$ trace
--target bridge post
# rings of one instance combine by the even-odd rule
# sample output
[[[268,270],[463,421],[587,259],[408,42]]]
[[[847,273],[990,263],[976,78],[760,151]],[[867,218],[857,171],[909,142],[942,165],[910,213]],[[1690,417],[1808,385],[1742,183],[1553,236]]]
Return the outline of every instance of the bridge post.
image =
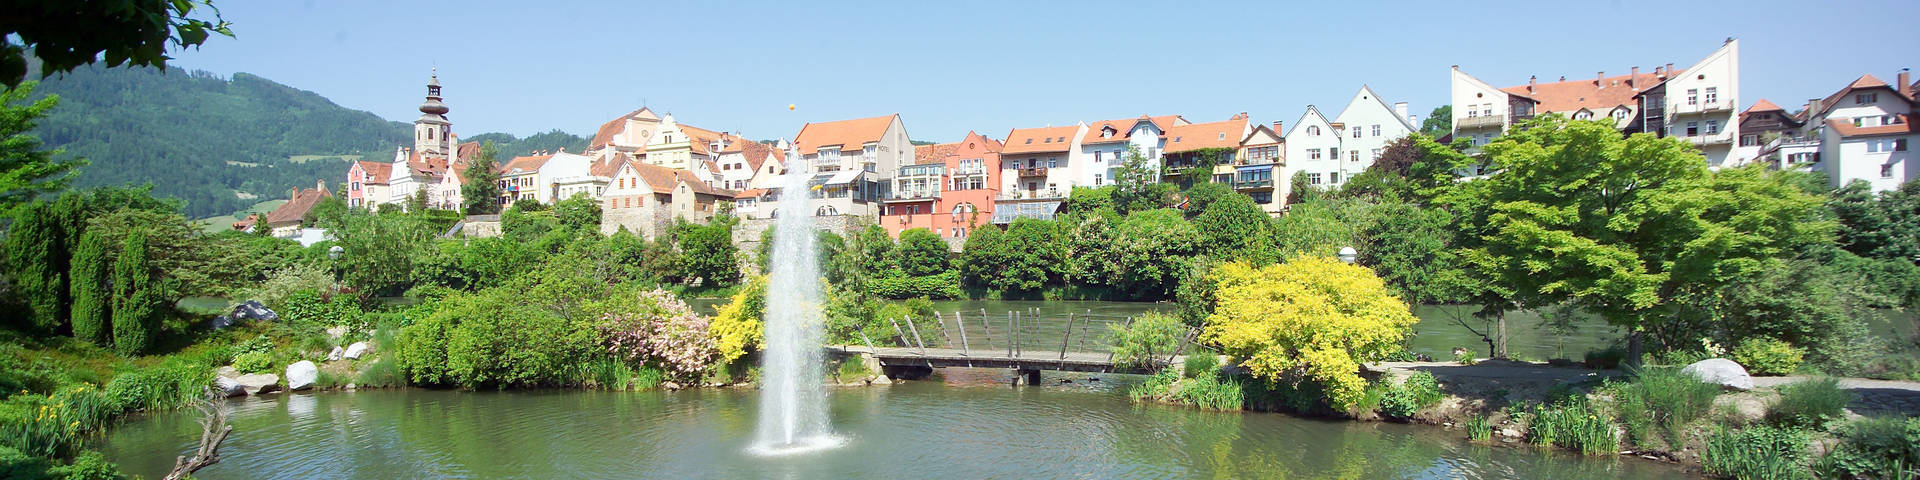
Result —
[[[856,326],[856,330],[865,344],[869,347],[871,353],[877,354],[877,349],[871,341],[869,337],[864,333],[864,328],[860,326]]]
[[[958,327],[963,349],[962,355],[970,358],[970,349],[963,319],[958,311],[956,311],[956,320]],[[969,367],[971,363],[969,359]]]
[[[1060,363],[1059,368],[1063,370],[1066,357],[1066,352],[1071,340],[1071,335],[1074,317],[1072,313],[1068,313],[1066,323],[1066,329],[1063,337],[1063,341],[1059,356]]]
[[[1019,340],[1018,329],[1018,318],[1012,311],[1008,311],[1010,339],[1009,346],[1009,357],[1017,358],[1018,354],[1017,349],[1017,345]]]
[[[981,308],[981,324],[985,333],[986,348],[991,349],[991,333],[990,328],[991,318],[986,313],[985,309]],[[956,315],[958,315],[959,311],[956,311]]]
[[[1134,317],[1127,317],[1122,326],[1122,330],[1129,328],[1132,321]],[[1110,345],[1109,350],[1109,356],[1106,362],[1110,365],[1112,365],[1114,354]]]
[[[927,356],[926,350],[920,336],[917,331],[917,328],[912,321],[910,316],[904,317],[909,328],[913,332],[913,337],[923,358]],[[931,366],[930,359],[929,361],[929,366]]]
[[[1036,369],[1022,369],[1017,371],[1020,376],[1024,377],[1027,385],[1030,386],[1040,386],[1040,370]]]
[[[935,313],[938,327],[939,326],[942,336],[945,348],[951,348],[952,339],[944,325],[944,318],[936,311]]]

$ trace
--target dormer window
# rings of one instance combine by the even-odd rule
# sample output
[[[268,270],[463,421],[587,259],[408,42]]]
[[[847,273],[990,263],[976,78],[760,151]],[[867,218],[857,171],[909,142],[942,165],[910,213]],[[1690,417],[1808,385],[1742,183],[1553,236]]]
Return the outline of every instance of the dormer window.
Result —
[[[1103,127],[1101,137],[1104,138],[1111,138],[1116,131],[1110,127]]]
[[[1310,126],[1307,130],[1308,135],[1313,136],[1320,136],[1321,132],[1318,126]]]

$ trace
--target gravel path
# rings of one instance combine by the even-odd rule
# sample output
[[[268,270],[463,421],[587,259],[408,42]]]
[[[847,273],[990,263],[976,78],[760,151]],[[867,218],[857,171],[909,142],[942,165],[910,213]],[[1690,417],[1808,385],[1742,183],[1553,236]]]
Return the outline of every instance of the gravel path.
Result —
[[[1434,375],[1451,394],[1473,396],[1502,392],[1521,398],[1535,396],[1554,384],[1595,380],[1623,375],[1620,370],[1597,371],[1581,367],[1555,367],[1544,364],[1497,360],[1490,360],[1474,365],[1462,365],[1452,362],[1384,362],[1368,365],[1367,369],[1396,377],[1404,377],[1417,371],[1425,371]],[[1855,378],[1840,378],[1840,386],[1855,393],[1855,400],[1847,407],[1861,415],[1888,414],[1920,415],[1920,382]],[[1757,389],[1771,390],[1782,385],[1810,379],[1804,375],[1778,377],[1753,377]]]

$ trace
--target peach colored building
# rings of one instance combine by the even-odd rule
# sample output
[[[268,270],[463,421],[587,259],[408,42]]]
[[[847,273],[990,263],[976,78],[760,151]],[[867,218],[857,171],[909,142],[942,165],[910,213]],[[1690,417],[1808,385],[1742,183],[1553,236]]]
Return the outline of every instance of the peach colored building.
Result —
[[[916,164],[900,167],[893,179],[894,183],[888,196],[882,200],[881,224],[896,238],[904,230],[915,228],[929,229],[957,246],[976,228],[990,224],[994,200],[999,188],[1001,142],[983,136],[975,132],[970,132],[958,142],[915,147]]]

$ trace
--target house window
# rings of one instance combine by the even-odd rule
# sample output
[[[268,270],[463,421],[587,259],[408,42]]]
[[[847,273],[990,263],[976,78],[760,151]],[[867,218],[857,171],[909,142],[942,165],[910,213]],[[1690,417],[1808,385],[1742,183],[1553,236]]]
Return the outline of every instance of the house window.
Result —
[[[1579,120],[1587,120],[1591,118],[1591,112],[1583,110],[1574,114],[1574,119]]]
[[[1057,159],[1051,158],[1050,157],[1048,164],[1048,168],[1057,168]]]
[[[1689,121],[1686,125],[1685,136],[1699,136],[1699,131],[1698,122],[1694,121]]]
[[[1492,103],[1483,104],[1483,116],[1493,116],[1493,108],[1492,110],[1493,105]]]
[[[1471,118],[1479,116],[1479,110],[1474,106],[1470,106],[1467,110],[1467,116]]]
[[[1881,151],[1881,145],[1879,141],[1875,140],[1870,140],[1866,142],[1867,148],[1867,153],[1877,153]]]
[[[1705,90],[1705,102],[1708,104],[1713,104],[1717,103],[1717,87],[1707,87]]]
[[[1102,156],[1104,152],[1100,151],[1093,151],[1094,159],[1096,163],[1104,161],[1103,160]]]
[[[1893,178],[1893,164],[1883,164],[1880,169],[1880,174],[1881,178]]]
[[[1686,92],[1686,99],[1687,97],[1686,105],[1696,105],[1698,98],[1698,89],[1688,89]]]
[[[1093,179],[1093,184],[1097,187],[1103,185],[1103,174],[1095,173]]]
[[[1362,134],[1362,129],[1356,125],[1353,130],[1353,138],[1361,138]]]
[[[1379,148],[1375,148],[1371,150],[1370,159],[1375,159],[1379,158],[1383,150]]]
[[[1877,93],[1856,94],[1856,104],[1865,104],[1877,102]]]
[[[358,182],[354,182],[351,187],[353,191],[357,191],[361,190],[360,183]]]
[[[1338,156],[1337,151],[1338,153],[1337,147],[1327,147],[1328,154],[1328,158],[1333,160],[1337,160]]]
[[[1622,121],[1626,120],[1628,116],[1628,111],[1624,108],[1614,110],[1612,117],[1617,121]]]
[[[1350,150],[1349,152],[1350,162],[1357,162],[1360,160],[1359,156],[1359,152],[1356,150]]]
[[[1707,134],[1710,135],[1717,134],[1720,130],[1719,125],[1717,120],[1707,120]]]
[[[1316,136],[1320,135],[1320,130],[1318,126],[1310,126],[1307,130],[1308,135],[1312,136]]]
[[[1321,185],[1321,173],[1308,173],[1306,176],[1307,180],[1310,185]]]
[[[1309,154],[1310,152],[1310,159],[1314,160],[1318,160],[1322,158],[1322,154],[1321,150],[1317,149],[1310,149]]]
[[[1741,135],[1740,146],[1759,146],[1759,135]]]
[[[1894,139],[1893,142],[1893,146],[1892,151],[1907,151],[1907,139]]]
[[[1340,181],[1340,174],[1337,172],[1330,172],[1329,175],[1329,184],[1338,184]]]
[[[1377,137],[1382,136],[1382,125],[1376,124],[1371,126],[1371,135]]]

